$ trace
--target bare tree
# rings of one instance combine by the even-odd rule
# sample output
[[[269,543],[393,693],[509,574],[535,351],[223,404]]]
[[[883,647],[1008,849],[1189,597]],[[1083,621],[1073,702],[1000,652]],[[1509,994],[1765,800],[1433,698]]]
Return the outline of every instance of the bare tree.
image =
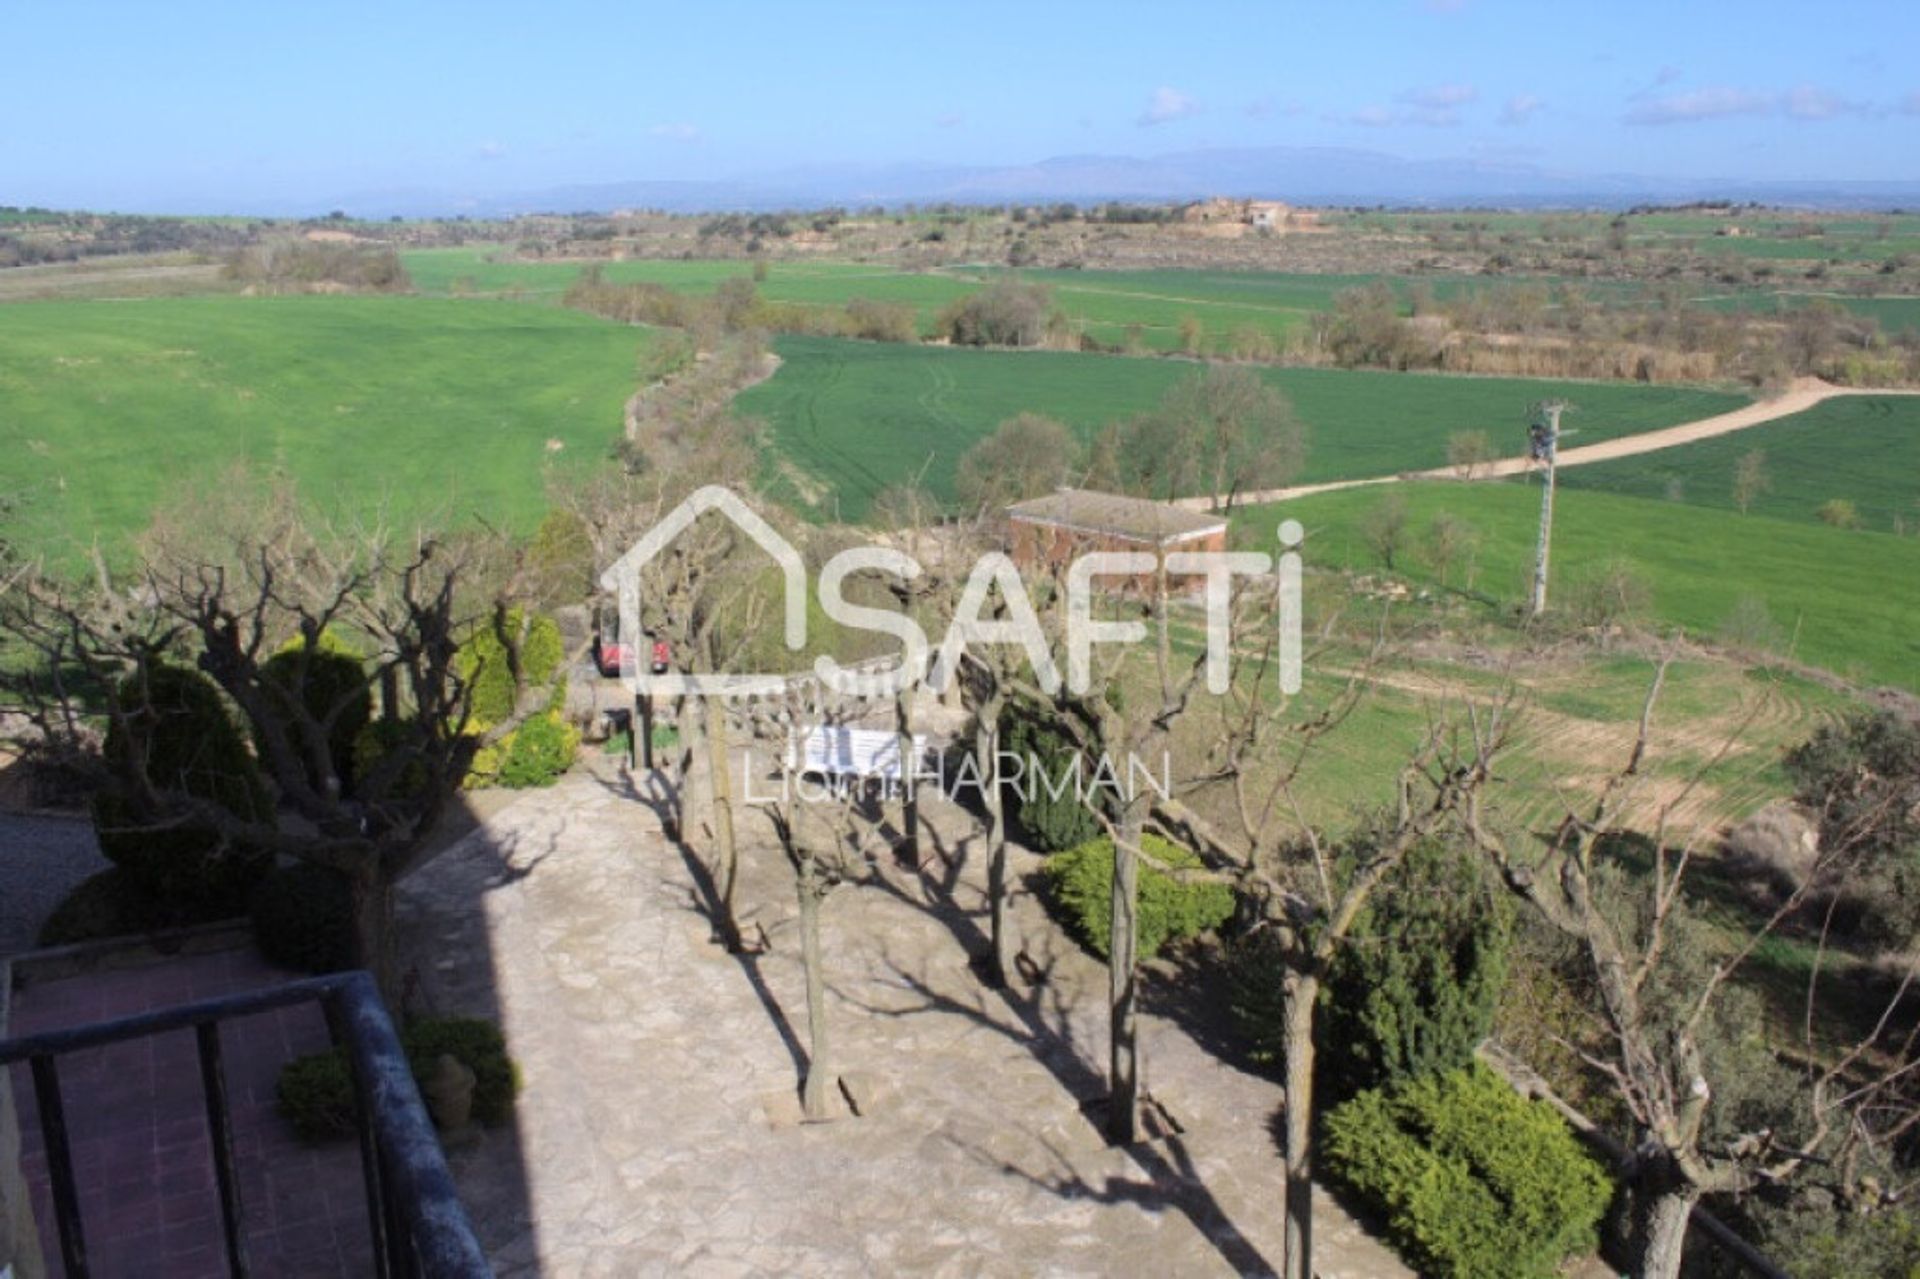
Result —
[[[1920,1031],[1892,1032],[1893,1015],[1920,972],[1909,960],[1884,1010],[1858,1041],[1833,1047],[1821,1040],[1832,1028],[1818,1010],[1832,911],[1822,925],[1804,1009],[1799,1129],[1791,1132],[1769,1128],[1714,1138],[1709,1116],[1717,1095],[1706,1037],[1712,1014],[1755,951],[1821,891],[1850,875],[1855,852],[1877,814],[1855,814],[1859,826],[1824,844],[1810,873],[1738,939],[1682,982],[1670,975],[1704,827],[1671,840],[1672,815],[1737,740],[1744,725],[1651,818],[1649,873],[1634,878],[1625,904],[1609,891],[1609,870],[1629,821],[1648,807],[1653,716],[1668,670],[1663,660],[1647,693],[1634,742],[1624,762],[1589,801],[1569,798],[1556,829],[1531,849],[1500,832],[1477,792],[1468,797],[1466,828],[1511,891],[1578,947],[1594,980],[1605,1032],[1583,1057],[1608,1083],[1634,1122],[1636,1136],[1622,1171],[1634,1195],[1633,1236],[1636,1275],[1651,1279],[1677,1277],[1693,1209],[1704,1194],[1747,1192],[1821,1167],[1835,1178],[1842,1201],[1857,1202],[1865,1180],[1853,1176],[1865,1151],[1884,1149],[1920,1124],[1920,1106],[1907,1086]]]
[[[1425,543],[1426,557],[1435,577],[1442,587],[1448,586],[1452,567],[1463,558],[1471,557],[1477,548],[1478,538],[1471,526],[1447,512],[1441,511],[1432,518],[1427,526]]]
[[[99,563],[92,587],[78,587],[38,573],[21,578],[0,606],[0,630],[22,659],[7,675],[7,691],[69,765],[115,798],[127,831],[201,831],[224,844],[295,857],[339,870],[351,888],[355,954],[393,997],[392,891],[429,854],[431,832],[479,748],[495,743],[548,703],[553,687],[528,688],[519,678],[514,629],[501,634],[518,692],[513,712],[482,735],[469,731],[469,690],[456,656],[462,640],[492,619],[510,582],[488,582],[488,561],[500,559],[484,538],[445,539],[378,528],[316,533],[286,488],[264,498],[228,494],[247,517],[208,522],[196,544],[150,544],[132,580],[116,579]],[[154,717],[148,672],[165,663],[190,664],[212,680],[245,720],[278,802],[249,815],[216,804],[150,767],[144,743]],[[268,665],[286,640],[304,641],[299,653],[313,652],[324,634],[346,637],[370,650],[356,696],[380,690],[385,704],[375,754],[346,781],[331,740],[345,695],[328,702],[307,695],[308,661]],[[101,756],[86,725],[100,712],[132,748]]]
[[[1117,1144],[1129,1144],[1137,1139],[1140,1109],[1140,1069],[1138,1035],[1138,898],[1142,842],[1158,788],[1149,781],[1157,762],[1161,786],[1170,791],[1173,734],[1177,722],[1188,712],[1210,657],[1205,647],[1184,665],[1175,657],[1169,612],[1170,584],[1165,558],[1134,570],[1148,575],[1145,583],[1135,576],[1130,590],[1107,595],[1104,606],[1121,614],[1143,615],[1152,648],[1151,664],[1145,672],[1129,671],[1125,649],[1120,647],[1102,664],[1088,655],[1083,689],[1071,678],[1051,697],[1052,725],[1077,745],[1081,758],[1112,783],[1087,788],[1086,805],[1111,838],[1114,850],[1108,954],[1110,1024],[1108,1137]],[[1075,591],[1053,593],[1055,634],[1064,634]],[[1245,613],[1250,594],[1236,590],[1232,612]],[[1072,658],[1060,665],[1072,671]]]
[[[1114,443],[1115,461],[1127,489],[1162,500],[1204,495],[1215,509],[1230,509],[1241,493],[1286,484],[1305,464],[1307,432],[1288,398],[1247,366],[1211,365],[1171,387],[1156,409],[1123,422]]]
[[[1449,433],[1446,448],[1447,465],[1456,471],[1462,480],[1471,480],[1494,456],[1493,444],[1486,431],[1475,429]]]
[[[1386,569],[1392,572],[1398,554],[1406,540],[1409,518],[1406,500],[1397,490],[1391,489],[1376,502],[1363,519],[1362,532],[1369,546],[1379,558]]]
[[[640,646],[653,635],[666,641],[672,663],[685,674],[716,674],[741,670],[741,658],[760,641],[761,623],[772,607],[768,584],[759,573],[765,562],[733,523],[712,515],[700,520],[639,569],[640,620],[646,636],[622,636],[624,644]],[[647,443],[655,462],[635,472],[600,471],[583,484],[554,496],[579,518],[601,567],[609,566],[696,490],[710,483],[732,484],[744,501],[754,501],[752,491],[738,492],[737,477],[756,473],[754,426],[716,408],[675,422]],[[675,708],[679,733],[675,796],[677,832],[691,844],[703,827],[713,842],[717,935],[730,950],[742,943],[733,903],[738,877],[738,842],[729,769],[730,750],[727,718],[718,698],[686,696]]]
[[[1285,1240],[1282,1274],[1288,1279],[1312,1279],[1312,1140],[1314,1124],[1314,1024],[1320,990],[1363,909],[1414,848],[1453,828],[1470,799],[1486,786],[1506,739],[1510,709],[1505,701],[1463,711],[1456,722],[1434,721],[1398,773],[1391,810],[1343,841],[1332,838],[1305,819],[1295,787],[1311,751],[1343,722],[1363,696],[1369,671],[1361,669],[1326,709],[1305,721],[1293,721],[1288,699],[1275,693],[1263,658],[1227,698],[1206,768],[1183,787],[1183,794],[1215,789],[1226,794],[1237,831],[1218,830],[1181,798],[1162,806],[1160,818],[1167,831],[1201,851],[1214,870],[1234,882],[1255,913],[1254,933],[1263,935],[1280,962],[1285,1101],[1283,1133]]]
[[[1766,455],[1764,450],[1754,449],[1743,454],[1735,464],[1732,483],[1732,496],[1737,509],[1744,515],[1756,499],[1770,489],[1771,483],[1766,471]]]
[[[840,1072],[833,1051],[825,998],[825,966],[821,938],[821,914],[826,900],[836,886],[865,874],[876,827],[858,814],[847,796],[837,795],[824,785],[810,793],[800,773],[797,738],[791,738],[781,757],[781,783],[776,793],[757,801],[794,871],[806,992],[809,1044],[807,1068],[802,1085],[802,1107],[807,1120],[820,1121],[831,1117],[833,1091],[840,1086]],[[785,691],[782,719],[792,735],[807,725],[829,726],[836,718],[819,683],[795,682]]]
[[[1081,469],[1081,445],[1070,429],[1057,420],[1035,413],[1021,413],[1002,422],[992,434],[980,440],[961,457],[956,474],[956,492],[966,512],[996,514],[1008,503],[1043,495],[1072,480]]]

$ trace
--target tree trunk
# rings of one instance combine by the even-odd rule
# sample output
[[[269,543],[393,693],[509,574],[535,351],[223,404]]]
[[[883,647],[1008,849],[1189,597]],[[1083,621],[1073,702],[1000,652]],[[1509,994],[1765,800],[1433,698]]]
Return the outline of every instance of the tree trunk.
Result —
[[[1014,970],[1012,930],[1008,918],[1008,859],[1004,801],[997,778],[999,736],[997,716],[977,734],[977,749],[987,761],[983,780],[985,801],[989,819],[989,846],[988,885],[990,922],[989,976],[995,986],[1006,986]]]
[[[708,812],[709,772],[704,755],[704,717],[700,698],[685,697],[678,706],[677,723],[679,739],[674,767],[675,820],[678,840],[689,848],[697,846],[699,835],[697,824],[699,815]]]
[[[1110,1107],[1107,1119],[1108,1138],[1115,1144],[1130,1144],[1138,1139],[1138,1112],[1140,1088],[1137,1034],[1137,949],[1138,855],[1144,816],[1137,805],[1131,805],[1114,839],[1114,866],[1111,891],[1111,922],[1109,944],[1110,1011]]]
[[[1636,1279],[1677,1279],[1680,1273],[1691,1214],[1699,1194],[1693,1186],[1682,1183],[1650,1192],[1639,1227],[1638,1265],[1635,1271]]]
[[[903,824],[903,838],[901,851],[918,868],[921,858],[920,828],[916,778],[918,763],[914,750],[913,733],[913,686],[904,684],[895,694],[895,708],[898,739],[897,750],[901,773]]]
[[[803,1111],[809,1121],[829,1118],[828,1100],[833,1083],[833,1074],[830,1066],[819,930],[821,898],[817,869],[813,857],[802,854],[797,884],[801,921],[803,962],[805,975],[809,1037],[809,1058],[802,1093]]]
[[[1282,1279],[1313,1279],[1312,1248],[1312,1150],[1315,1005],[1319,981],[1316,976],[1289,971],[1283,982],[1283,1041],[1285,1098],[1283,1143],[1285,1228]]]
[[[707,697],[706,702],[707,753],[713,803],[715,843],[714,874],[716,901],[716,930],[729,952],[740,951],[740,936],[735,909],[735,892],[738,876],[738,859],[729,758],[729,738],[725,706],[718,697]]]
[[[372,974],[396,1022],[401,1015],[400,991],[392,950],[392,888],[374,858],[370,857],[347,873],[351,905],[354,952],[357,964]]]

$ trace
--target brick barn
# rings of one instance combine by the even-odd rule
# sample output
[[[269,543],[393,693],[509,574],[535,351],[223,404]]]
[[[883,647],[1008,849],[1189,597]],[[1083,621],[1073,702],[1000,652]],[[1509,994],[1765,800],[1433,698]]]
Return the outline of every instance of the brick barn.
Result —
[[[1064,487],[1045,496],[1013,504],[1006,509],[1010,555],[1022,569],[1043,565],[1060,568],[1077,556],[1092,551],[1144,551],[1159,555],[1175,552],[1225,551],[1228,523],[1224,517],[1140,498]],[[1151,585],[1151,576],[1144,576],[1133,585],[1143,589]],[[1171,583],[1178,590],[1187,583]]]

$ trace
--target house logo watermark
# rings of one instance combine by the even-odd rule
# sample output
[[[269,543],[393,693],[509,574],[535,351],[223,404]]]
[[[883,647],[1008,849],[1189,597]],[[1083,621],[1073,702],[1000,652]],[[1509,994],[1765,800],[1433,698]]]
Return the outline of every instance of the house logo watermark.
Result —
[[[830,656],[817,656],[810,674],[833,692],[862,697],[887,697],[918,684],[943,692],[971,646],[1013,645],[1023,650],[1042,692],[1085,693],[1092,682],[1096,647],[1145,643],[1151,637],[1146,621],[1098,619],[1093,606],[1097,582],[1156,575],[1198,583],[1205,616],[1205,687],[1216,696],[1229,691],[1233,653],[1232,619],[1235,581],[1273,577],[1278,619],[1277,671],[1282,692],[1298,692],[1301,682],[1301,524],[1291,518],[1279,524],[1280,556],[1254,551],[1085,551],[1072,559],[1066,570],[1064,668],[1055,655],[1017,562],[1004,552],[985,552],[973,564],[945,634],[935,646],[916,620],[903,612],[862,605],[844,598],[845,581],[856,574],[879,573],[910,582],[924,576],[924,567],[908,553],[888,546],[859,546],[836,553],[821,569],[816,589],[821,610],[839,625],[894,637],[900,643],[900,658],[884,669],[845,667]],[[787,649],[800,653],[807,645],[808,585],[804,560],[797,549],[732,490],[712,484],[696,491],[656,524],[601,576],[601,586],[616,597],[622,644],[621,677],[635,694],[675,696],[776,696],[797,677],[783,674],[654,672],[640,654],[646,566],[705,514],[723,516],[772,559],[783,575],[782,634]],[[1003,607],[988,616],[995,594]]]

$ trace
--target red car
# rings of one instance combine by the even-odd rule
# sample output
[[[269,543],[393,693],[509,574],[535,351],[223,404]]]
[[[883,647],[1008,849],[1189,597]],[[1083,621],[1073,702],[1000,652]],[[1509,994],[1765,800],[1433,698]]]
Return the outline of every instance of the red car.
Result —
[[[596,638],[594,653],[596,667],[603,677],[619,677],[628,652],[627,646],[619,643],[602,643]],[[656,638],[651,641],[651,670],[654,675],[664,674],[670,667],[670,648],[666,641]]]

